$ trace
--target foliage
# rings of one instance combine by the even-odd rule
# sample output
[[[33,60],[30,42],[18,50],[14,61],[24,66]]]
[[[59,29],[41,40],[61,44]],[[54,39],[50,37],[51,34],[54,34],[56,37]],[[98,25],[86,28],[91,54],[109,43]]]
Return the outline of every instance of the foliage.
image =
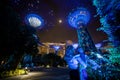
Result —
[[[109,48],[108,50],[110,54],[109,58],[110,60],[113,64],[116,63],[120,64],[120,47],[117,47],[113,48]]]
[[[93,0],[93,5],[96,6],[97,10],[97,14],[100,16],[100,20],[102,27],[101,26],[99,30],[103,30],[108,36],[109,40],[116,46],[119,46],[120,42],[120,38],[119,35],[120,33],[117,31],[120,31],[120,14],[119,16],[120,12],[120,0]]]
[[[120,15],[117,14],[120,14],[120,0],[93,0],[93,5],[96,6],[97,10],[97,15],[101,16],[100,17],[100,22],[102,26],[103,27],[101,27],[97,30],[101,30],[105,32],[108,36],[109,41],[111,41],[114,46],[113,48],[109,48],[108,51],[110,53],[109,60],[114,64],[120,64],[119,60],[120,62],[120,35],[119,37],[120,33]],[[116,79],[120,80],[118,79],[120,78],[114,77],[119,73],[116,68],[118,67],[114,67],[113,70],[109,67],[113,64],[110,64],[104,67],[108,69],[108,71],[110,70],[112,74],[108,77],[111,78],[109,77]],[[109,73],[107,71],[103,71],[106,72],[103,74],[105,74],[105,78],[107,78],[108,75],[106,75],[107,74]],[[115,72],[115,76],[114,74]]]
[[[19,75],[27,74],[29,72],[24,69],[15,69],[17,70],[4,71],[1,73],[0,74],[1,77],[7,77]]]
[[[43,56],[41,54],[37,54],[33,56],[32,61],[34,64],[34,66],[40,66],[41,65],[42,66],[41,56]]]

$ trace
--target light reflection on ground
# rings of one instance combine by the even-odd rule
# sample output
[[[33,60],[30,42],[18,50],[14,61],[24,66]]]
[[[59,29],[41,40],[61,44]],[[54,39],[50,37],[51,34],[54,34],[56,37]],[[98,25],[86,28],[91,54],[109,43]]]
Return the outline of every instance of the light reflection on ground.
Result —
[[[34,68],[30,70],[30,72],[26,75],[22,75],[11,77],[10,77],[4,80],[69,80],[69,69],[67,68],[43,68],[39,67],[41,68],[37,67],[39,68]]]

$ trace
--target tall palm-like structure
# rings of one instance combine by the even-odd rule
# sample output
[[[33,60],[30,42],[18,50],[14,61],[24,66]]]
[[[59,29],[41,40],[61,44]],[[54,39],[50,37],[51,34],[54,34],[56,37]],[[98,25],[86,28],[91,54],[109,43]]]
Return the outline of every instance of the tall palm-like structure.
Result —
[[[73,12],[68,15],[68,22],[72,27],[76,28],[78,37],[78,49],[80,46],[83,50],[82,49],[82,53],[80,49],[80,57],[85,64],[86,64],[85,54],[84,55],[83,51],[84,49],[84,52],[86,51],[90,51],[91,53],[91,51],[96,52],[97,50],[95,46],[89,33],[86,26],[90,19],[90,14],[88,10],[84,8],[78,8],[78,9],[73,11]],[[80,66],[82,67],[79,68],[80,76],[80,80],[86,80],[87,76],[85,75],[86,71],[85,67],[84,69],[83,67],[85,66],[81,64]]]
[[[76,28],[78,37],[78,41],[79,47],[81,47],[85,50],[83,51],[88,51],[92,52],[90,51],[96,52],[97,50],[89,33],[87,29],[87,26],[86,26],[90,19],[90,15],[89,11],[85,8],[79,8],[75,10],[69,14],[68,18],[68,22],[72,27]]]

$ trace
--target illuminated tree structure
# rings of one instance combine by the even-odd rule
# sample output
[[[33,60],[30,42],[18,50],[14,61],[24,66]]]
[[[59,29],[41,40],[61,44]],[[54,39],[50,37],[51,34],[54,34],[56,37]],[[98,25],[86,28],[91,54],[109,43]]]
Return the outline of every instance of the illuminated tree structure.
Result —
[[[96,52],[97,50],[95,46],[89,33],[87,30],[86,26],[90,19],[90,14],[88,10],[84,8],[78,8],[78,9],[74,11],[68,15],[68,22],[72,27],[76,28],[78,36],[78,48],[80,55],[80,60],[81,58],[80,65],[82,67],[79,67],[80,79],[81,80],[86,80],[87,76],[86,72],[86,68],[83,67],[85,66],[81,64],[82,60],[84,64],[85,63],[86,66],[86,60],[84,52],[86,51],[90,51],[91,53],[91,51]],[[81,50],[80,48],[81,46]]]
[[[97,50],[95,46],[89,33],[86,26],[90,19],[90,14],[88,10],[84,8],[78,8],[78,9],[70,13],[68,17],[68,23],[73,27],[77,29],[78,39],[79,47],[81,47],[85,50],[83,51],[89,51],[92,52],[90,51],[96,52]]]
[[[28,38],[25,45],[25,50],[26,50],[24,55],[23,56],[23,65],[26,67],[33,67],[32,58],[32,54],[34,54],[38,52],[38,50],[36,49],[38,45],[43,45],[39,40],[39,36],[38,38],[36,29],[38,29],[42,28],[43,22],[44,22],[41,16],[40,16],[36,14],[28,14],[25,18],[26,24],[29,25],[28,27],[30,34],[31,32],[31,37]]]
[[[103,27],[101,27],[97,30],[101,30],[104,31],[107,35],[110,42],[112,42],[113,45],[117,47],[119,47],[120,43],[120,14],[119,16],[120,12],[120,0],[93,0],[93,5],[96,7],[97,13],[100,17],[100,22],[102,26]]]
[[[34,33],[31,35],[35,38],[36,42],[40,45],[44,45],[39,41],[38,35],[37,37],[36,30],[36,29],[40,29],[43,28],[44,22],[43,18],[40,16],[36,14],[28,14],[25,19],[26,23],[27,24],[33,28],[33,31],[36,33]],[[32,30],[31,29],[31,31],[32,31]]]

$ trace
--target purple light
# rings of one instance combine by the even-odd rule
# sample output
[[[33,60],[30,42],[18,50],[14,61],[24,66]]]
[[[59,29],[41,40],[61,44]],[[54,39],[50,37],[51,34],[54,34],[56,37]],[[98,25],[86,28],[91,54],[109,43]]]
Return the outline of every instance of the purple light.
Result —
[[[53,48],[57,51],[60,47],[61,46],[53,46]]]
[[[76,42],[75,44],[73,44],[74,49],[77,49],[78,45]]]
[[[99,48],[103,45],[100,43],[99,43],[94,45],[98,48]]]

